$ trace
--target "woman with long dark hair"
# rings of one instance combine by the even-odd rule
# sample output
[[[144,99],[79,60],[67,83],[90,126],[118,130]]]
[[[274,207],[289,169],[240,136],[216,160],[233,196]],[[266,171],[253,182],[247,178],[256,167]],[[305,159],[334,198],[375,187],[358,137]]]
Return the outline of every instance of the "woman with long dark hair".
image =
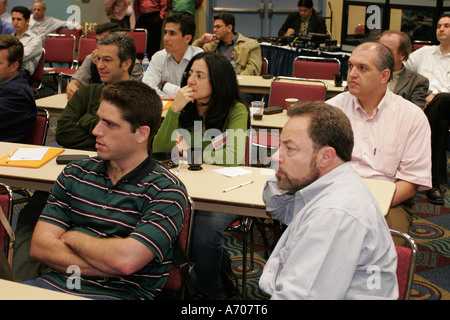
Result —
[[[246,143],[246,134],[249,127],[249,115],[247,106],[239,100],[239,91],[235,72],[230,63],[226,58],[211,52],[202,52],[193,57],[187,67],[181,84],[181,88],[174,101],[170,107],[160,128],[153,141],[153,152],[170,151],[175,147],[183,152],[191,147],[201,147],[203,155],[203,162],[208,163],[232,166],[244,163]],[[222,233],[231,223],[235,219],[233,215],[221,213],[200,211],[196,210],[194,224],[192,244],[192,259],[195,263],[196,286],[199,294],[203,296],[213,295],[220,289],[222,280],[226,294],[232,297],[236,292],[237,282],[234,274],[231,269],[231,263],[228,253],[222,248]],[[223,137],[226,133],[226,142],[223,146],[212,143],[212,138]]]

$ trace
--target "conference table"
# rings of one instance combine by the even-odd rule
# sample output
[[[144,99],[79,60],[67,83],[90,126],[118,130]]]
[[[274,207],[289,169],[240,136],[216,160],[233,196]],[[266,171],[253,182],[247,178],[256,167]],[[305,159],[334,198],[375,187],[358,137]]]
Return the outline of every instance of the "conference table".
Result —
[[[237,78],[240,91],[247,93],[269,95],[271,84],[273,79],[265,79],[261,76],[253,76],[239,75]],[[68,101],[66,93],[62,93],[42,98],[36,100],[37,107],[45,108],[54,116],[59,116],[66,106]],[[327,85],[327,90],[326,99],[329,99],[344,91],[346,87],[336,87],[333,80],[324,80]]]
[[[86,298],[78,296],[41,288],[28,285],[21,283],[0,279],[0,300],[91,300]]]

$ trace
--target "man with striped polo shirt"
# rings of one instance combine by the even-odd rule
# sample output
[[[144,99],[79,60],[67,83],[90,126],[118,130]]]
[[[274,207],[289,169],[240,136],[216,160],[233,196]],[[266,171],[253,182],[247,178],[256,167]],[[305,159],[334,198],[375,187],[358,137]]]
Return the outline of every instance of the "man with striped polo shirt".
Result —
[[[42,213],[36,226],[31,245],[31,256],[52,268],[50,272],[26,283],[46,288],[98,299],[154,299],[164,286],[171,266],[174,243],[182,228],[188,204],[188,199],[185,187],[171,172],[154,160],[148,152],[148,143],[160,126],[162,102],[155,91],[141,82],[129,80],[106,86],[102,92],[101,101],[97,114],[99,121],[93,131],[96,138],[97,157],[73,162],[65,168],[52,188],[48,202]]]

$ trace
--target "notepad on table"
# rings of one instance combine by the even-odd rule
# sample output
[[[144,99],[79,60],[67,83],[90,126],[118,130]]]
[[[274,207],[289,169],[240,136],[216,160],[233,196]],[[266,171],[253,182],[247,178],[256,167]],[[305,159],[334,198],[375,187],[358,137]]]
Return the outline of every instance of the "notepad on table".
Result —
[[[42,166],[66,150],[62,148],[36,147],[21,147],[14,151],[12,155],[8,154],[0,159],[0,165],[4,166],[23,167],[34,168],[38,168]]]

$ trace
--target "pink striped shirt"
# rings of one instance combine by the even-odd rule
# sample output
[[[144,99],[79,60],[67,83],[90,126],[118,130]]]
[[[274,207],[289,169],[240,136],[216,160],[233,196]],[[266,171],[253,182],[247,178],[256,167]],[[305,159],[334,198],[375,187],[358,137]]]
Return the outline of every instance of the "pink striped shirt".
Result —
[[[352,155],[352,166],[361,177],[393,181],[403,180],[419,185],[419,190],[428,190],[431,186],[431,132],[427,118],[421,109],[409,101],[393,93],[388,89],[375,111],[373,116],[369,117],[360,105],[359,100],[348,92],[342,93],[326,102],[341,109],[350,119],[354,134],[355,144]]]

